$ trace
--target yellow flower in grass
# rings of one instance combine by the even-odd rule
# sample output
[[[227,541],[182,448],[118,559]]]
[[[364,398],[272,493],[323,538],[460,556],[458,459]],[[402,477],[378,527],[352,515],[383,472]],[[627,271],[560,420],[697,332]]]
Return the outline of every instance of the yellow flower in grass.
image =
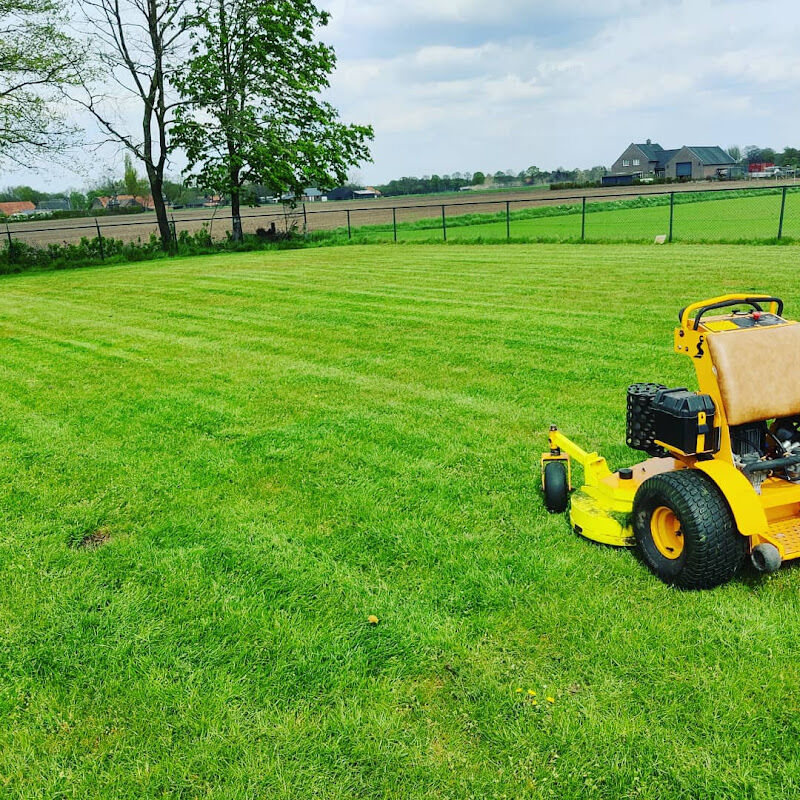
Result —
[[[555,703],[555,699],[553,697],[549,696],[546,698],[548,703]]]
[[[529,689],[528,692],[529,695],[533,697],[535,697],[536,696],[536,692],[533,690]]]

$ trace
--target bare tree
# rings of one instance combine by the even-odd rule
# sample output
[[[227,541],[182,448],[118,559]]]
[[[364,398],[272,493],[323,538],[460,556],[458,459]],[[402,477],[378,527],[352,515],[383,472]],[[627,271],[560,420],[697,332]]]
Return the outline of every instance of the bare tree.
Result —
[[[57,0],[0,0],[0,159],[29,167],[31,161],[59,154],[71,143],[75,128],[67,123],[62,110],[54,99],[54,90],[74,82],[80,68],[80,54],[73,40],[64,33],[63,9]]]
[[[108,140],[121,144],[143,164],[151,190],[162,246],[166,251],[171,249],[173,240],[163,193],[166,166],[175,146],[170,136],[176,104],[171,91],[175,74],[181,62],[189,0],[76,0],[83,11],[103,73],[104,85],[99,89],[96,82],[83,81],[79,92],[69,96],[91,113]],[[135,99],[141,117],[140,130],[137,134],[117,110],[113,100],[126,100]]]

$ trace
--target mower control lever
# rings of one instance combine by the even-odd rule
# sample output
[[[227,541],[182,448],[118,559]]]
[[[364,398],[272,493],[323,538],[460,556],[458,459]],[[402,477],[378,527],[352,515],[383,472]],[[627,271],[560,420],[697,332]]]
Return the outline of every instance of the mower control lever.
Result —
[[[754,296],[752,297],[742,296],[735,298],[729,298],[714,302],[709,303],[698,308],[694,321],[693,328],[696,332],[699,328],[700,321],[703,315],[712,310],[744,304],[748,304],[757,312],[763,312],[762,303],[776,304],[777,308],[776,312],[777,316],[782,316],[784,305],[783,301],[779,298],[771,296]],[[682,308],[679,314],[679,322],[684,323],[684,315],[689,307]]]

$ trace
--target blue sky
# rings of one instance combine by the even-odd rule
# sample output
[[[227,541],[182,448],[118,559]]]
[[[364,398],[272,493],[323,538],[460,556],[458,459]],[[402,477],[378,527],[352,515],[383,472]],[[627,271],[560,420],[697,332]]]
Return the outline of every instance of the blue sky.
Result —
[[[691,144],[800,146],[797,104],[800,87],[800,11],[793,0],[415,0],[319,0],[333,16],[321,38],[335,46],[340,61],[328,96],[347,120],[375,125],[374,161],[356,172],[366,184],[401,176],[466,171],[609,165],[629,141],[650,138],[668,148]],[[95,154],[76,154],[75,173],[63,166],[38,173],[0,174],[0,185],[27,181],[45,189],[84,184],[87,176],[101,177],[122,155],[107,148]],[[176,175],[182,166],[178,158],[171,171]]]

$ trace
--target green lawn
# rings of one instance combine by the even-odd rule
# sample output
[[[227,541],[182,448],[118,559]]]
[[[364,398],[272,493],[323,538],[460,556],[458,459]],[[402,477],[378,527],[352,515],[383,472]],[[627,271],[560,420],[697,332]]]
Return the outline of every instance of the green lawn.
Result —
[[[504,246],[349,247],[235,255],[5,277],[0,283],[0,796],[40,798],[554,798],[786,798],[799,794],[800,572],[790,567],[763,581],[749,574],[711,593],[680,593],[658,582],[629,552],[598,546],[572,535],[566,520],[543,512],[537,463],[551,420],[620,467],[637,457],[624,446],[625,386],[644,379],[693,386],[690,362],[670,352],[677,309],[691,300],[744,288],[783,294],[790,314],[800,312],[796,253],[785,247]],[[76,546],[89,535],[106,542],[93,548]]]
[[[677,194],[673,216],[673,241],[729,241],[774,239],[778,233],[781,204],[780,190],[761,189],[751,193],[737,192],[732,198],[723,192],[710,192]],[[622,199],[609,203],[589,199],[585,236],[588,241],[652,241],[656,235],[669,233],[669,196],[647,197],[644,202],[655,204],[636,207],[637,200]],[[578,240],[581,236],[582,215],[580,201],[557,207],[526,207],[520,203],[511,204],[510,234],[514,240]],[[447,236],[449,241],[493,241],[506,239],[508,233],[504,207],[499,203],[495,214],[458,214],[459,209],[447,211]],[[398,241],[419,242],[443,239],[441,218],[408,223],[403,222],[404,211],[398,212]],[[791,188],[787,195],[782,236],[800,240],[800,189]],[[365,241],[385,241],[394,237],[390,218],[388,224],[357,228],[357,234]]]

